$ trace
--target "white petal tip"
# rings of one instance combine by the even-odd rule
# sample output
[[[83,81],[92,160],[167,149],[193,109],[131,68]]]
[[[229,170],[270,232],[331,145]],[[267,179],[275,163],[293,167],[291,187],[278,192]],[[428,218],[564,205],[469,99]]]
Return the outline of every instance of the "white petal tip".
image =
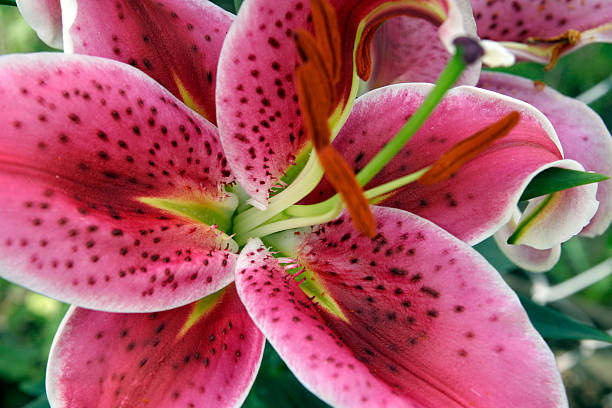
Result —
[[[490,67],[505,67],[512,66],[515,62],[515,56],[507,49],[497,42],[488,40],[482,40],[480,44],[485,52],[482,58],[482,62],[486,65]]]

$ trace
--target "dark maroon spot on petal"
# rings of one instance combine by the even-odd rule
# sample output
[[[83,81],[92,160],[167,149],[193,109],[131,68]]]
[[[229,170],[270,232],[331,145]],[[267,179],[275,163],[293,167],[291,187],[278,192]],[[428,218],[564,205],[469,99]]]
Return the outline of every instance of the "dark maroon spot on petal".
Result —
[[[393,275],[398,276],[404,276],[408,273],[406,270],[398,268],[392,268],[388,271]]]
[[[438,298],[440,297],[440,293],[436,290],[432,288],[424,286],[420,288],[420,290],[421,292],[430,296],[434,298]]]

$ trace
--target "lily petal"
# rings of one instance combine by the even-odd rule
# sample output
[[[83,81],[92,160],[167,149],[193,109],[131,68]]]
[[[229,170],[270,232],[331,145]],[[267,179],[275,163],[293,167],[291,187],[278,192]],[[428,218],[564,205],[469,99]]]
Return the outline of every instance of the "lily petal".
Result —
[[[161,86],[141,72],[124,64],[95,57],[56,54],[9,55],[0,59],[0,115],[0,175],[3,227],[0,233],[0,274],[5,278],[31,289],[80,306],[111,311],[154,311],[183,305],[218,290],[231,282],[234,258],[212,226],[194,222],[147,205],[141,200],[149,198],[215,203],[224,198],[223,185],[233,181],[222,152],[215,127],[182,104]]]
[[[294,0],[271,5],[267,0],[251,0],[243,4],[235,23],[231,28],[221,54],[217,98],[218,120],[225,150],[238,181],[259,206],[266,206],[270,188],[278,182],[305,146],[307,141],[299,108],[294,72],[300,60],[294,37],[299,30],[312,30],[310,3],[305,0]],[[358,84],[354,59],[356,44],[361,44],[362,54],[357,55],[358,65],[366,70],[370,67],[369,55],[371,36],[382,22],[392,16],[405,14],[424,18],[439,26],[439,35],[448,48],[456,36],[465,34],[466,30],[462,25],[464,11],[453,0],[438,0],[397,2],[381,0],[358,1],[354,0],[335,0],[330,2],[337,25],[334,29],[341,37],[340,55],[332,55],[332,59],[340,62],[340,78],[337,83],[330,124],[334,137],[350,110]]]
[[[64,47],[66,51],[109,58],[130,64],[140,69],[159,82],[177,97],[212,122],[216,123],[216,113],[214,97],[218,58],[225,35],[235,17],[210,1],[190,1],[173,0],[155,1],[149,0],[141,1],[121,0],[109,2],[103,1],[62,0],[64,31]]]
[[[596,212],[599,204],[595,197],[597,190],[597,184],[587,184],[558,192],[550,195],[530,200],[528,205],[523,214],[518,228],[514,235],[514,243],[528,245],[534,248],[545,250],[568,240],[579,233],[589,222]],[[577,162],[570,160],[566,160],[554,166],[573,170],[584,171],[583,167]]]
[[[511,406],[566,407],[567,403],[553,355],[531,325],[515,294],[508,288],[499,275],[485,260],[467,245],[426,220],[400,210],[375,207],[379,235],[373,239],[361,236],[353,229],[346,215],[305,235],[295,257],[298,263],[312,273],[308,280],[315,280],[323,292],[313,303],[259,240],[250,240],[238,259],[236,281],[239,295],[251,317],[295,374],[312,391],[332,406],[399,406],[490,407]]]
[[[494,238],[496,243],[504,255],[519,267],[532,272],[544,272],[550,270],[560,260],[561,244],[554,245],[551,249],[539,250],[527,245],[511,245],[507,243],[508,238],[513,234],[519,224],[522,213],[516,208],[512,218],[507,224],[502,227],[495,233]]]
[[[550,1],[544,2],[537,2],[525,0],[505,1],[471,0],[479,34],[482,38],[500,41],[519,57],[540,62],[553,62],[561,55],[573,51],[592,42],[612,42],[612,3],[598,0],[585,0],[577,2]],[[579,38],[564,38],[570,29],[580,33]]]
[[[405,82],[425,82],[434,83],[452,56],[440,40],[437,32],[437,28],[429,22],[405,16],[400,16],[384,23],[375,35],[372,48],[372,74],[370,79],[367,83],[367,89],[373,89],[387,85]],[[457,85],[476,85],[480,72],[480,63],[469,65],[458,81]],[[465,13],[463,24],[468,36],[476,37],[476,27],[472,15]],[[463,7],[469,10],[470,6],[468,1]]]
[[[522,192],[530,180],[540,171],[554,163],[561,163],[563,158],[558,139],[549,121],[538,111],[526,103],[498,94],[472,87],[458,87],[451,90],[424,125],[389,164],[366,186],[366,190],[414,172],[432,164],[444,153],[461,141],[513,111],[518,111],[521,116],[519,123],[508,135],[496,141],[484,152],[467,163],[450,179],[428,186],[412,183],[387,197],[378,204],[407,210],[430,220],[470,244],[475,244],[490,236],[509,220]],[[358,100],[352,113],[333,145],[356,171],[364,167],[374,156],[400,129],[420,104],[433,85],[426,84],[399,84],[369,92]],[[318,201],[334,193],[324,180],[307,199],[307,203]],[[384,121],[376,120],[384,116]]]
[[[67,314],[54,340],[47,371],[47,394],[52,407],[160,407],[239,407],[244,400],[254,380],[261,361],[265,339],[250,319],[236,294],[235,288],[232,284],[219,293],[180,308],[152,314],[116,314],[72,307]]]
[[[62,49],[62,30],[60,0],[17,0],[17,5],[21,14],[26,21],[36,32],[40,39],[48,45],[55,48]]]
[[[530,104],[542,111],[551,122],[555,129],[562,144],[565,158],[576,160],[588,171],[592,171],[607,175],[612,176],[612,137],[601,118],[585,104],[573,98],[566,97],[553,89],[513,75],[488,72],[483,72],[478,86],[517,98]],[[581,235],[592,237],[602,234],[612,222],[612,179],[599,183],[596,197],[599,202],[599,209],[588,225],[582,230]]]

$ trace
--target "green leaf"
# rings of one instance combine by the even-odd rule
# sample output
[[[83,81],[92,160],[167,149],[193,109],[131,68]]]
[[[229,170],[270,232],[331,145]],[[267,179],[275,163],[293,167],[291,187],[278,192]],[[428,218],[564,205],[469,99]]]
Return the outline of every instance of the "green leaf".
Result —
[[[525,297],[519,296],[520,299],[532,323],[538,332],[546,339],[563,340],[578,340],[589,339],[612,343],[612,337],[603,331],[590,326],[588,326],[568,317],[557,311],[547,307],[540,305]]]
[[[15,0],[0,0],[0,5],[15,6],[16,6],[16,4]]]
[[[523,201],[582,185],[599,182],[609,179],[608,176],[597,173],[586,172],[553,167],[545,170],[534,177],[521,196],[520,200]]]
[[[45,393],[45,383],[44,379],[30,379],[20,383],[19,386],[19,390],[28,395],[33,397],[37,397]]]
[[[211,0],[211,1],[224,9],[229,12],[234,13],[235,13],[234,4],[234,0]]]
[[[244,0],[234,0],[234,4],[236,13],[237,14]]]
[[[41,395],[37,398],[26,405],[25,405],[21,408],[49,408],[49,404],[46,395],[42,394],[44,395]]]

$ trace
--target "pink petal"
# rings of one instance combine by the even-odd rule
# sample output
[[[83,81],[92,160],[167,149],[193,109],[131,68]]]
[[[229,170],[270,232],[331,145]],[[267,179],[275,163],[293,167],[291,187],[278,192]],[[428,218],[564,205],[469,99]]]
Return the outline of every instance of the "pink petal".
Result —
[[[452,146],[499,119],[512,110],[518,110],[522,116],[519,124],[505,137],[497,141],[485,152],[466,164],[451,179],[426,187],[413,182],[379,204],[403,209],[427,218],[466,242],[474,244],[491,235],[509,220],[523,190],[537,172],[562,158],[555,132],[545,117],[531,106],[501,95],[471,87],[459,87],[451,90],[426,123],[405,147],[366,188],[373,187],[411,173],[431,164]],[[334,142],[334,146],[356,170],[361,169],[404,124],[409,117],[417,108],[432,86],[424,84],[402,84],[372,91],[359,99],[345,126]],[[306,200],[313,202],[327,197],[333,192],[324,181]]]
[[[312,391],[332,406],[487,407],[556,407],[567,406],[560,376],[553,355],[531,325],[517,298],[493,268],[470,247],[429,222],[401,210],[373,207],[378,223],[378,235],[372,240],[354,232],[347,215],[307,233],[294,255],[300,265],[312,272],[312,277],[324,290],[322,297],[334,300],[345,319],[323,307],[324,299],[311,301],[273,256],[268,253],[259,240],[252,240],[243,250],[237,262],[236,282],[239,295],[252,318],[294,373]]]
[[[0,57],[0,136],[0,196],[2,200],[0,240],[0,272],[3,277],[31,289],[79,306],[112,311],[152,311],[183,305],[216,291],[231,282],[234,256],[219,246],[217,234],[209,226],[176,217],[138,201],[141,196],[196,201],[215,201],[223,198],[223,185],[232,181],[214,126],[194,113],[146,75],[124,64],[93,57],[56,54],[37,54]]]
[[[600,117],[595,112],[582,102],[565,96],[549,87],[541,88],[529,80],[506,74],[486,72],[482,75],[478,86],[508,95],[528,102],[543,112],[552,123],[558,135],[562,145],[565,158],[576,160],[583,165],[586,170],[612,176],[612,137]],[[580,234],[592,237],[603,233],[607,228],[612,220],[612,181],[608,180],[598,184],[597,199],[600,203],[598,211],[589,224]]]
[[[201,317],[196,308],[206,303],[208,299],[176,309],[150,314],[117,314],[73,308],[68,312],[55,338],[47,370],[47,394],[53,407],[193,407],[238,407],[244,400],[254,380],[261,361],[265,339],[253,323],[241,304],[232,285],[228,287]],[[189,321],[197,315],[199,320]]]
[[[547,48],[545,44],[527,46],[528,38],[549,38],[561,35],[572,29],[583,33],[580,42],[564,52],[571,52],[589,43],[599,41],[612,42],[612,2],[597,0],[584,0],[571,2],[561,1],[552,1],[540,2],[527,0],[505,1],[472,0],[472,6],[476,20],[479,35],[484,38],[499,41],[509,42],[508,46],[520,57],[542,62],[546,62],[549,57],[543,50]]]
[[[17,5],[22,15],[28,24],[34,29],[41,40],[52,47],[62,49],[62,24],[61,17],[60,0],[17,0]]]
[[[437,28],[426,21],[403,16],[387,21],[376,33],[372,49],[373,59],[372,75],[367,84],[368,89],[374,89],[386,85],[404,82],[425,82],[434,83],[448,62],[451,56],[437,36]],[[457,85],[476,85],[480,71],[480,64],[474,64],[467,69],[459,80]],[[476,28],[472,20],[463,22],[468,31],[468,35],[476,37]]]
[[[103,1],[63,0],[65,31],[64,43],[66,51],[109,58],[130,64],[142,70],[212,122],[216,122],[216,112],[214,98],[218,58],[225,35],[233,20],[233,16],[209,1],[156,0],[132,1],[125,0]]]
[[[255,201],[263,206],[267,203],[269,189],[283,176],[307,142],[300,113],[294,80],[294,71],[299,60],[293,34],[300,29],[311,29],[308,19],[310,14],[309,2],[304,0],[292,0],[273,5],[266,0],[250,0],[242,5],[236,21],[229,33],[220,58],[219,85],[217,96],[218,121],[226,153],[238,181]],[[383,0],[358,1],[354,0],[335,0],[330,2],[336,10],[343,48],[339,57],[342,61],[340,82],[337,86],[338,106],[339,111],[349,111],[353,101],[354,81],[353,51],[359,24],[374,25],[383,18],[400,13],[426,18],[438,25],[447,20],[440,28],[440,36],[448,47],[456,36],[465,33],[462,23],[462,13],[465,7],[459,8],[454,1],[447,0],[414,2],[407,5]],[[331,127],[341,127],[342,117],[337,117]],[[433,13],[427,6],[439,10],[439,14]]]
[[[549,249],[541,250],[525,245],[511,245],[507,243],[508,238],[513,234],[520,220],[521,213],[517,208],[510,222],[505,225],[495,233],[494,238],[498,246],[505,256],[518,266],[526,270],[533,272],[544,272],[550,270],[559,261],[561,250],[560,243]]]

